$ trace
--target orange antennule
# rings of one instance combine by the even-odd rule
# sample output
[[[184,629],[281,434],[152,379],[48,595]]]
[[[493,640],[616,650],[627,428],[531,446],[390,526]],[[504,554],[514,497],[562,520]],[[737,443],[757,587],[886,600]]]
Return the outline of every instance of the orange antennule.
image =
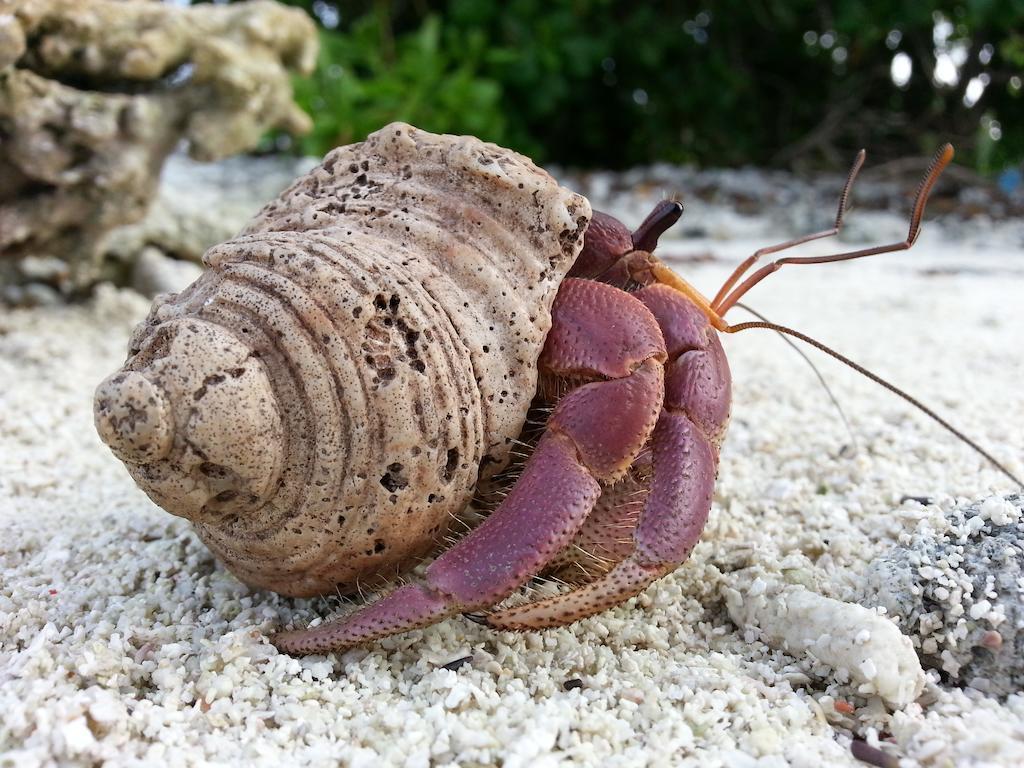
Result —
[[[739,265],[720,288],[711,304],[716,307],[724,300],[730,290],[741,276],[763,256],[782,251],[812,241],[836,235],[840,231],[844,215],[848,207],[849,194],[853,184],[866,158],[866,151],[862,148],[858,153],[852,166],[840,195],[837,214],[833,228],[793,239],[774,245],[761,248]]]
[[[647,267],[658,282],[666,285],[678,291],[684,295],[705,314],[713,327],[719,331],[728,332],[729,326],[714,309],[707,298],[674,271],[659,261],[654,261]]]
[[[747,268],[752,264],[761,253],[778,251],[838,232],[845,207],[846,197],[864,157],[859,154],[842,193],[835,229],[796,239],[761,251],[748,259],[730,277],[711,304],[711,308],[721,317],[760,281],[786,264],[814,264],[850,260],[885,253],[909,249],[915,242],[920,232],[922,219],[927,201],[932,189],[943,171],[953,159],[954,151],[950,144],[945,144],[935,156],[919,186],[913,206],[907,238],[901,242],[836,254],[816,257],[788,257],[779,259],[757,270],[730,293],[726,293]]]

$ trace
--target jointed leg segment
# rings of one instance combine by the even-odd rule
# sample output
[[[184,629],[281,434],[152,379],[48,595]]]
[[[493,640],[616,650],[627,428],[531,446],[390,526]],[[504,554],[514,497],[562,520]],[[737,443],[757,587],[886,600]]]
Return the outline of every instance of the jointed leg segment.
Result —
[[[559,626],[599,613],[638,594],[656,580],[671,572],[686,559],[699,537],[709,514],[717,465],[717,451],[684,414],[664,410],[661,415],[652,439],[654,470],[651,488],[634,533],[635,548],[632,554],[599,579],[572,591],[544,600],[495,612],[485,617],[486,624],[495,628],[523,630]]]

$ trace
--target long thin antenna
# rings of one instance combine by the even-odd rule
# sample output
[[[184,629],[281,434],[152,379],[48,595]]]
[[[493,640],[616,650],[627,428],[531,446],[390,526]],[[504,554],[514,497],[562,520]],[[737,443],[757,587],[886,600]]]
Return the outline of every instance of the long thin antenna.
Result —
[[[778,332],[778,337],[783,341],[801,357],[812,370],[839,414],[851,439],[851,443],[855,452],[858,450],[857,438],[847,417],[841,405],[819,369],[804,351],[784,333]],[[738,302],[736,306],[748,312],[766,323],[771,323],[765,316],[744,303]]]
[[[889,382],[820,342],[796,330],[766,321],[746,322],[728,326],[724,329],[728,334],[754,328],[763,328],[794,337],[822,351],[892,392],[921,411],[972,448],[1020,487],[1024,487],[1024,482],[1010,471],[994,457],[971,439],[918,400]]]

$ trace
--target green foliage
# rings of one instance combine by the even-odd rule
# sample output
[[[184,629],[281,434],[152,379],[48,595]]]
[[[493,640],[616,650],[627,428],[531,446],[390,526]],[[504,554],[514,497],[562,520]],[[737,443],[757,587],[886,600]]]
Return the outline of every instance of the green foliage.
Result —
[[[955,6],[913,1],[722,0],[706,4],[665,0],[636,3],[619,0],[426,0],[316,3],[294,0],[311,11],[339,10],[338,28],[322,30],[321,66],[313,79],[297,81],[299,101],[316,119],[316,131],[301,142],[301,149],[318,155],[335,145],[359,139],[390,120],[402,119],[433,131],[470,133],[517,148],[539,161],[595,167],[620,167],[663,160],[709,164],[845,165],[858,147],[868,146],[877,160],[925,152],[947,139],[981,171],[993,171],[1024,158],[1024,34],[1024,0],[967,0]],[[943,53],[958,58],[958,83],[938,84],[933,75]],[[908,55],[913,67],[909,82],[899,87],[889,73],[894,55]],[[972,78],[984,78],[988,85],[976,103],[965,103],[965,87]]]
[[[371,14],[358,19],[345,35],[322,30],[319,68],[311,79],[296,79],[296,99],[316,118],[313,132],[300,140],[300,150],[318,155],[335,146],[359,140],[389,121],[402,120],[443,132],[462,132],[503,138],[506,121],[500,105],[501,85],[479,73],[481,61],[488,52],[485,38],[479,33],[449,35],[442,45],[442,26],[438,16],[426,16],[419,28],[390,42],[378,16]]]

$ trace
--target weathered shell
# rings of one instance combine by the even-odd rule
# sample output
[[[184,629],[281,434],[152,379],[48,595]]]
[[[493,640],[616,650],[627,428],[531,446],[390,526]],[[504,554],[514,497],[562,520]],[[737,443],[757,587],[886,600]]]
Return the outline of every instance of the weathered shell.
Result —
[[[394,572],[437,544],[452,516],[469,502],[479,478],[504,466],[536,388],[536,362],[550,324],[550,307],[559,284],[577,256],[590,215],[590,205],[518,154],[472,138],[433,135],[396,122],[358,144],[333,150],[318,167],[265,207],[240,236],[207,252],[208,271],[184,292],[158,300],[131,340],[127,364],[97,389],[96,422],[100,434],[154,501],[174,514],[189,518],[212,551],[245,582],[294,596],[350,588],[373,574]]]

